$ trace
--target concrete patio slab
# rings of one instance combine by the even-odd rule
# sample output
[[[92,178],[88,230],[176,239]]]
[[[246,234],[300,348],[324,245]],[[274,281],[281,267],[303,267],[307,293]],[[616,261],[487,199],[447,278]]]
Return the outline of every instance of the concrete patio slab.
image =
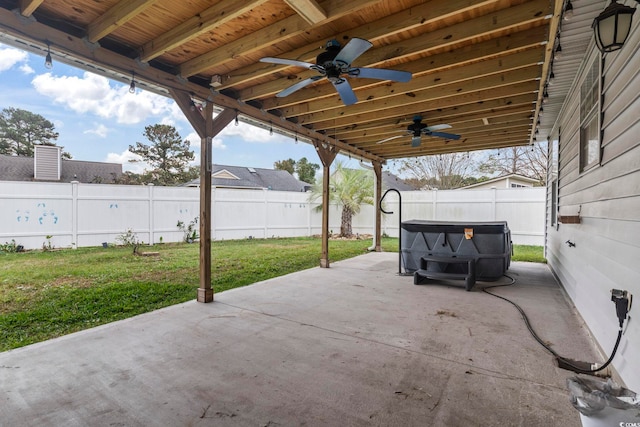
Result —
[[[315,268],[218,294],[213,304],[190,302],[0,354],[1,397],[0,402],[0,424],[10,426],[298,426],[581,426],[579,414],[570,404],[565,379],[573,374],[555,367],[552,356],[530,336],[518,312],[509,304],[479,290],[484,286],[510,282],[506,277],[495,283],[479,282],[471,293],[458,286],[414,285],[412,276],[397,276],[397,253],[372,253],[332,264],[330,269]],[[601,360],[580,318],[569,304],[545,264],[515,263],[507,273],[516,280],[515,285],[492,290],[520,304],[541,336],[565,357],[589,361]]]

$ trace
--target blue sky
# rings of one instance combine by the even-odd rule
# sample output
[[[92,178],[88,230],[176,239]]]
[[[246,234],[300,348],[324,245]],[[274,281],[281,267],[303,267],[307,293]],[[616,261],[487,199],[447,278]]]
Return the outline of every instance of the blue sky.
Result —
[[[124,169],[140,173],[144,165],[128,163],[132,157],[127,148],[137,142],[149,144],[143,134],[145,126],[160,123],[174,125],[184,140],[188,139],[197,157],[194,163],[199,165],[200,140],[178,107],[171,99],[140,90],[133,94],[129,93],[128,86],[62,63],[53,58],[53,69],[44,68],[44,58],[7,45],[0,44],[0,110],[11,107],[27,110],[41,115],[53,123],[59,135],[57,143],[78,160],[122,163]],[[213,159],[216,164],[243,166],[262,168],[272,168],[275,161],[291,158],[295,160],[305,157],[311,162],[321,164],[312,145],[304,142],[296,143],[291,139],[242,123],[236,127],[233,122],[214,139]],[[357,161],[347,162],[352,167],[356,167]],[[345,157],[339,156],[338,160],[347,161]]]

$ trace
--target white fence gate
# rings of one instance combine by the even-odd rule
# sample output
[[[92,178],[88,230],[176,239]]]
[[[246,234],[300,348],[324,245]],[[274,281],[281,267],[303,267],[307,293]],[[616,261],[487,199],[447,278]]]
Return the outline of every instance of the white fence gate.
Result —
[[[14,241],[28,249],[39,249],[47,242],[56,247],[100,246],[103,242],[114,243],[117,237],[131,228],[144,243],[174,242],[183,240],[183,233],[177,226],[178,221],[188,224],[199,215],[199,189],[183,187],[134,186],[68,183],[12,182],[0,181],[0,243]],[[416,219],[461,221],[485,221],[504,220],[508,222],[514,244],[544,245],[545,188],[520,188],[514,189],[461,190],[402,192],[403,220]],[[216,240],[255,238],[308,236],[321,234],[321,214],[317,209],[318,201],[310,202],[308,193],[214,188],[212,192],[212,238]],[[383,233],[398,237],[398,196],[392,193],[385,200],[385,210],[394,211],[393,215],[383,215]],[[373,234],[374,207],[366,204],[353,220],[353,233]],[[340,226],[340,209],[332,205],[330,212],[330,229],[338,233]]]

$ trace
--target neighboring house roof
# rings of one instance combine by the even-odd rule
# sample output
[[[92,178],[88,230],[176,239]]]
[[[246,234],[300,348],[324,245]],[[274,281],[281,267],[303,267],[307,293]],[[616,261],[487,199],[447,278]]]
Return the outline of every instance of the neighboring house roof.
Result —
[[[387,171],[382,171],[382,183],[383,191],[393,188],[399,191],[418,191],[418,189],[411,185],[406,183],[403,179]],[[336,173],[335,170],[332,175]]]
[[[245,188],[252,189],[268,189],[276,191],[289,191],[304,192],[311,188],[311,184],[301,181],[297,179],[287,171],[261,168],[255,168],[240,166],[218,165],[213,164],[212,186],[217,187]],[[185,184],[185,186],[196,187],[200,186],[200,179],[198,178]]]
[[[402,179],[391,173],[387,171],[382,171],[382,178],[383,186],[384,190],[392,188],[396,189],[400,191],[417,191],[418,189],[413,186],[408,184]]]
[[[62,159],[61,163],[60,178],[58,181],[63,182],[78,181],[84,183],[113,183],[114,179],[122,175],[122,164],[73,160]],[[34,181],[34,157],[0,155],[0,180],[9,181]]]
[[[501,188],[528,187],[533,187],[540,182],[536,179],[517,174],[508,174],[485,181],[459,188],[460,189],[473,189],[488,188],[492,187]]]

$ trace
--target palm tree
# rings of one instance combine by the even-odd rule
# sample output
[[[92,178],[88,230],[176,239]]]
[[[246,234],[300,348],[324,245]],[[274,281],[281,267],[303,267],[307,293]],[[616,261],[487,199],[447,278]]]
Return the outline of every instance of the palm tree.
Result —
[[[342,208],[340,235],[342,237],[352,237],[352,219],[354,215],[359,213],[362,204],[368,204],[373,205],[374,201],[374,182],[372,174],[365,170],[361,169],[354,169],[346,168],[342,162],[337,162],[334,173],[330,176],[330,184],[329,199],[330,203],[334,203]],[[312,201],[316,200],[322,196],[322,183],[320,179],[312,188],[310,199]],[[316,208],[318,211],[322,210],[322,204]]]

